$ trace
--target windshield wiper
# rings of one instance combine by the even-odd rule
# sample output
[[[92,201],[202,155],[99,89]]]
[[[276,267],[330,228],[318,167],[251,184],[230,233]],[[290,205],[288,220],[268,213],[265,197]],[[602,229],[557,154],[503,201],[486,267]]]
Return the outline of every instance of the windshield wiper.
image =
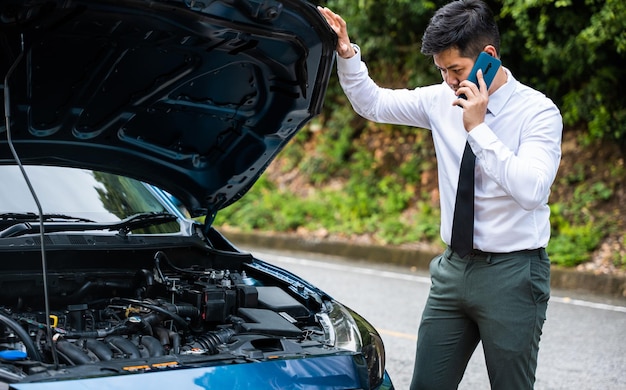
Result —
[[[105,223],[100,223],[86,219],[71,217],[64,221],[60,222],[57,220],[62,219],[60,214],[44,214],[44,228],[46,233],[52,232],[75,231],[102,230],[117,230],[124,235],[133,230],[162,224],[178,220],[175,215],[165,212],[153,212],[151,213],[141,213],[130,216],[120,221]],[[26,234],[39,233],[40,229],[39,224],[32,224],[29,222],[39,219],[35,216],[34,220],[23,221],[27,218],[9,218],[20,222],[16,223],[0,232],[0,238],[14,237]],[[31,217],[31,213],[10,213],[6,214],[0,214],[0,220],[8,216],[26,216]],[[56,216],[52,220],[45,217],[52,215]]]
[[[0,221],[39,221],[39,215],[32,212],[26,213],[0,213]],[[97,221],[94,221],[86,218],[78,217],[62,214],[43,214],[43,221],[68,221],[87,222],[91,222],[93,223]]]
[[[179,218],[178,217],[168,212],[154,212],[150,213],[141,213],[130,216],[108,227],[109,230],[119,230],[121,234],[126,234],[133,230],[167,223],[175,221]]]

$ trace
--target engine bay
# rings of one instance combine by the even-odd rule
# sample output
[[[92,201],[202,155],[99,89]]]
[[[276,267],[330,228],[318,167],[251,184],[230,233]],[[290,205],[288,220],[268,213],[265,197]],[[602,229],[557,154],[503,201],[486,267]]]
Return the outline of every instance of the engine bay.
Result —
[[[112,375],[201,365],[261,361],[268,359],[326,354],[336,351],[327,343],[319,313],[324,305],[320,297],[306,292],[304,286],[290,284],[255,263],[249,254],[209,252],[186,248],[169,250],[79,251],[70,256],[68,251],[49,251],[49,318],[47,318],[41,291],[41,274],[35,273],[37,252],[24,252],[16,255],[10,265],[3,266],[0,284],[3,293],[0,299],[0,382],[8,383],[41,381],[90,375]],[[80,267],[75,259],[81,257]]]

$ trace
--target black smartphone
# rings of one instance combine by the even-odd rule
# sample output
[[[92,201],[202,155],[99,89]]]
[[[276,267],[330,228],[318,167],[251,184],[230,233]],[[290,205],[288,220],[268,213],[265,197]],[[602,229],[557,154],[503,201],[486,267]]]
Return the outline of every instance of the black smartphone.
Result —
[[[500,60],[490,55],[485,52],[481,52],[476,61],[473,67],[467,80],[471,81],[477,85],[478,85],[477,74],[478,69],[482,69],[483,75],[484,80],[488,90],[501,64]],[[465,94],[460,94],[459,98],[467,99]]]

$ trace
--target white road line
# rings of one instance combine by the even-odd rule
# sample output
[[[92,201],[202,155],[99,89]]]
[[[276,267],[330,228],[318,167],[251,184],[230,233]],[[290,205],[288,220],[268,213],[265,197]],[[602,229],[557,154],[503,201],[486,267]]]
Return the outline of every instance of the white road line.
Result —
[[[599,303],[569,298],[570,297],[559,297],[551,296],[550,302],[555,302],[577,306],[603,310],[609,311],[620,312],[626,313],[626,307]]]
[[[320,268],[338,271],[347,271],[367,275],[377,276],[387,278],[430,284],[430,278],[421,276],[405,274],[364,267],[358,267],[320,261],[303,259],[290,256],[271,254],[265,253],[257,257],[264,259],[275,259],[280,262],[305,266],[313,266]],[[255,251],[255,256],[261,252]]]
[[[347,271],[366,275],[370,275],[398,280],[411,281],[421,283],[430,284],[430,278],[428,277],[400,273],[364,267],[356,267],[352,265],[346,265],[314,260],[303,259],[291,256],[263,253],[254,250],[255,255],[259,255],[260,258],[273,259],[280,262],[305,266],[312,266],[325,269],[340,271]],[[609,311],[626,313],[626,307],[607,304],[598,303],[565,297],[551,296],[550,301],[558,303]]]

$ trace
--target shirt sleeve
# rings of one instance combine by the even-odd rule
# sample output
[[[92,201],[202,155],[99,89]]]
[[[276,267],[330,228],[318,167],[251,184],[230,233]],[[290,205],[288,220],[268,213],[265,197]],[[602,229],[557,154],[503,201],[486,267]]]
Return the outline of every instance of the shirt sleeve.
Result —
[[[337,70],[340,83],[355,112],[365,118],[374,122],[413,126],[430,129],[430,123],[428,112],[433,99],[428,99],[426,95],[432,93],[431,88],[427,87],[417,88],[412,90],[406,89],[395,89],[381,88],[370,78],[366,64],[361,59],[361,53],[359,47],[353,44],[356,53],[353,57],[346,59],[339,57],[337,61]]]
[[[516,152],[507,147],[485,123],[478,126],[471,131],[468,139],[475,154],[483,161],[484,171],[490,178],[496,182],[525,210],[532,210],[543,204],[547,203],[550,192],[550,188],[556,176],[561,156],[562,118],[558,109],[552,102],[545,98],[535,106],[533,112],[525,116],[520,116],[519,120],[525,122],[521,131],[519,146]]]

